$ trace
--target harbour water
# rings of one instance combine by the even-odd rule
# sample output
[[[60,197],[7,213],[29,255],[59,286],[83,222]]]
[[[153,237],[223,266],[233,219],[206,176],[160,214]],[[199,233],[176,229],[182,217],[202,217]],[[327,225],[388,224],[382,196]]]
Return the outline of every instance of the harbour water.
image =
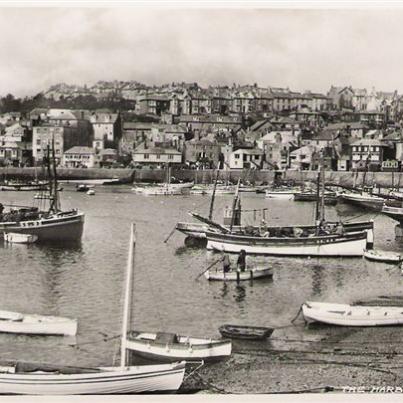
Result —
[[[274,331],[272,344],[283,349],[288,339],[320,338],[321,332],[304,331],[302,323],[288,328],[303,301],[310,300],[347,303],[355,300],[370,299],[382,295],[403,296],[402,285],[403,279],[397,266],[371,262],[358,258],[296,258],[248,257],[249,261],[263,261],[274,268],[274,279],[236,284],[210,283],[203,277],[194,279],[219,256],[199,248],[186,248],[183,234],[174,233],[166,244],[164,241],[178,221],[191,221],[188,211],[197,211],[207,216],[210,200],[209,196],[146,197],[134,194],[128,186],[98,186],[94,197],[78,192],[70,185],[61,193],[62,207],[77,208],[86,213],[85,229],[81,245],[73,247],[42,245],[0,245],[0,309],[23,312],[64,316],[77,318],[79,324],[77,337],[40,337],[0,334],[0,359],[52,362],[83,366],[100,365],[112,365],[118,356],[122,314],[123,288],[126,266],[130,225],[134,221],[137,229],[132,316],[132,329],[153,331],[162,330],[197,336],[219,337],[218,327],[224,323],[233,323],[284,328]],[[283,200],[265,199],[264,195],[242,194],[242,208],[249,210],[267,208],[265,220],[270,224],[309,224],[313,222],[314,204]],[[370,213],[345,205],[325,207],[328,219],[375,219],[375,248],[399,251],[403,248],[395,241],[394,230],[395,223],[387,217],[376,213]],[[1,192],[2,204],[28,205],[33,194],[26,192]],[[232,195],[216,196],[215,219],[221,222],[223,207],[231,205]],[[248,213],[243,216],[244,224],[253,223],[254,213]]]

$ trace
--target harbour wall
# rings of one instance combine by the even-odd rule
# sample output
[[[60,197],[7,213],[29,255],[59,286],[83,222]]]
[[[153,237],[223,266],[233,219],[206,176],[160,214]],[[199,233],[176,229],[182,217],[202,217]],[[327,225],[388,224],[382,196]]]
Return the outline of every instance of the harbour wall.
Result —
[[[122,183],[143,182],[163,182],[166,178],[166,170],[129,169],[115,168],[117,169],[97,168],[57,168],[59,180],[109,179],[119,179]],[[240,179],[245,182],[249,182],[255,184],[272,183],[274,179],[294,181],[298,183],[317,180],[317,171],[287,171],[243,170],[236,171],[220,170],[218,176],[220,180],[236,183]],[[360,186],[363,182],[364,172],[325,171],[325,183],[347,187]],[[28,168],[2,167],[0,170],[0,179],[19,179],[23,180],[36,178],[41,179],[46,178],[46,171],[41,168]],[[216,174],[214,170],[178,170],[172,169],[171,174],[179,180],[190,181],[195,181],[195,183],[213,183]],[[399,183],[399,176],[403,176],[397,172],[367,172],[365,180],[366,184],[370,185],[375,184],[381,187],[396,187]],[[403,178],[401,178],[401,187],[403,187]]]

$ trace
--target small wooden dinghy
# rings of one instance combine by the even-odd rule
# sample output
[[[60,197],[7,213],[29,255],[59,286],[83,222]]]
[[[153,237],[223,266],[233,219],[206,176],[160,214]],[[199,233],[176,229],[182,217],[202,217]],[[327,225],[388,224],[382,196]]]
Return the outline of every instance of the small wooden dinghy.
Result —
[[[366,259],[374,261],[376,261],[388,263],[398,263],[402,260],[402,256],[398,253],[390,251],[374,250],[365,250],[363,255]]]
[[[308,322],[320,322],[333,325],[346,326],[378,326],[403,325],[403,306],[374,306],[341,304],[335,303],[313,302],[305,302],[302,306],[302,311],[305,318]]]
[[[15,243],[30,244],[36,242],[38,238],[38,236],[33,234],[15,233],[4,233],[4,238],[5,242],[11,243]]]
[[[231,341],[219,339],[215,340],[204,338],[199,338],[177,335],[173,333],[159,332],[155,333],[132,331],[128,333],[126,344],[127,349],[137,355],[149,359],[155,359],[165,361],[188,360],[201,360],[206,361],[211,360],[215,360],[227,357],[231,354],[232,345]]]
[[[75,336],[77,332],[77,320],[68,318],[52,316],[47,316],[32,314],[24,314],[16,312],[6,311],[0,311],[0,332],[9,333],[24,334],[47,335],[58,335]]]
[[[269,337],[273,333],[274,329],[265,327],[247,326],[226,324],[219,327],[219,331],[222,336],[228,338],[232,338],[250,340],[263,340]]]
[[[255,267],[253,268],[247,269],[244,271],[231,270],[231,271],[225,273],[223,270],[209,270],[204,273],[205,277],[209,280],[222,281],[243,281],[250,280],[267,277],[273,277],[273,272],[272,268],[264,267]]]

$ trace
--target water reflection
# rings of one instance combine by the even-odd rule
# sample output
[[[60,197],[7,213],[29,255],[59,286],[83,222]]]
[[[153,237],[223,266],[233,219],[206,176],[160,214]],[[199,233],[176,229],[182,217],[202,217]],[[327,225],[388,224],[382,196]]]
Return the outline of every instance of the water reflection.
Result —
[[[315,296],[320,296],[322,293],[323,272],[323,267],[319,265],[313,265],[312,270],[312,295]]]
[[[246,296],[246,290],[244,286],[238,285],[237,285],[235,289],[236,292],[235,297],[235,301],[238,303],[240,303],[244,301]]]
[[[228,287],[227,282],[224,281],[221,290],[220,294],[221,298],[225,298],[228,294]]]

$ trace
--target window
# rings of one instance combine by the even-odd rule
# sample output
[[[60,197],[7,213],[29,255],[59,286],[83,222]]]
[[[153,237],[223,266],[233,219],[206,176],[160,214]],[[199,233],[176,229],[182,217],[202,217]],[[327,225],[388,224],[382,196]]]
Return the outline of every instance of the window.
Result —
[[[240,155],[238,154],[236,154],[234,155],[235,159],[239,159]]]
[[[259,160],[260,156],[259,155],[255,155],[255,160]]]
[[[168,155],[168,159],[172,160],[174,157],[174,155],[170,154]]]
[[[160,159],[160,154],[157,154],[156,157],[156,159]]]
[[[144,159],[149,159],[149,154],[144,154]]]

